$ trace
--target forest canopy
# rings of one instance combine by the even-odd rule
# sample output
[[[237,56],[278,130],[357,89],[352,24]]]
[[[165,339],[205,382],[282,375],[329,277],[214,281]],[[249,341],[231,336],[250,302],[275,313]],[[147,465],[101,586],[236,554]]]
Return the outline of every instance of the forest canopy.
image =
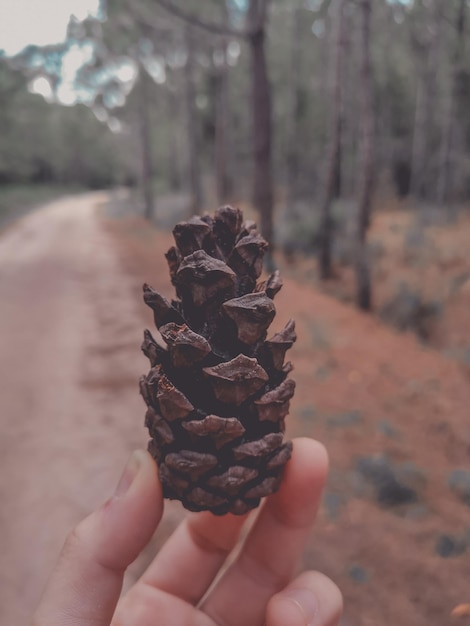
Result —
[[[152,155],[151,176],[166,188],[196,188],[203,185],[194,178],[215,179],[221,158],[225,166],[218,183],[225,194],[236,187],[238,196],[246,194],[252,169],[253,120],[251,114],[249,37],[236,35],[246,29],[248,3],[234,1],[172,2],[118,0],[102,7],[103,19],[71,20],[65,44],[41,48],[29,47],[14,59],[0,58],[0,180],[80,182],[93,188],[134,181],[140,175],[141,119],[147,116],[148,153]],[[376,180],[402,195],[412,192],[418,197],[443,200],[443,168],[452,169],[452,196],[459,200],[469,196],[470,88],[467,6],[466,0],[417,0],[411,3],[384,1],[373,2],[371,38],[376,146]],[[340,42],[336,37],[338,11],[335,0],[277,0],[266,4],[266,56],[272,107],[272,177],[294,197],[321,197],[334,96],[335,47],[342,46],[341,149],[335,194],[354,195],[357,183],[360,91],[358,85],[360,46],[360,1],[342,1],[343,34]],[[73,47],[88,51],[74,82],[75,93],[85,104],[61,107],[59,99],[64,59]],[[51,87],[49,102],[27,91],[36,77],[46,78]],[[223,99],[224,139],[216,120]],[[196,173],[191,173],[190,157],[197,150]],[[181,19],[181,12],[189,14],[190,20]],[[145,89],[145,114],[141,93]]]

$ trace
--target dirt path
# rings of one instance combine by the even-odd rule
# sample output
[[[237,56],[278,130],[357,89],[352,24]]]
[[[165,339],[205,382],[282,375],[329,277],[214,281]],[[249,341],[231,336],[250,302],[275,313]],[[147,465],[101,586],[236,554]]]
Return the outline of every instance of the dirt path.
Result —
[[[130,281],[122,276],[108,238],[95,215],[95,206],[105,198],[98,193],[57,201],[19,221],[0,236],[0,419],[2,471],[0,475],[0,551],[2,556],[0,570],[0,624],[7,626],[24,626],[38,600],[46,577],[69,529],[110,493],[129,452],[146,442],[144,429],[139,427],[143,410],[136,388],[136,381],[145,366],[138,349],[142,324],[137,302],[131,297]]]

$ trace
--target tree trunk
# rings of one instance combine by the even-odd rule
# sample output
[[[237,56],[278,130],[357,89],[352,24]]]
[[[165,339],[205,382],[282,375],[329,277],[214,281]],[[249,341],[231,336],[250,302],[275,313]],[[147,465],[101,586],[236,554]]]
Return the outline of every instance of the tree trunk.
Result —
[[[215,68],[215,146],[214,154],[215,158],[216,188],[218,203],[221,205],[227,202],[231,192],[231,182],[229,174],[229,143],[228,139],[230,126],[229,117],[228,65],[227,62],[227,41],[224,37],[217,49],[219,61]]]
[[[169,127],[175,130],[173,134],[169,139],[168,154],[168,173],[171,191],[178,192],[182,189],[182,182],[184,179],[184,175],[181,164],[183,160],[182,155],[184,151],[181,147],[181,137],[180,128],[178,123],[181,113],[181,104],[176,92],[168,85],[165,90],[166,98],[166,115],[169,122]]]
[[[192,28],[189,24],[185,24],[185,44],[187,56],[185,67],[185,85],[187,124],[187,131],[189,166],[190,194],[190,211],[191,215],[200,213],[203,203],[200,161],[199,138],[197,123],[198,118],[196,109],[194,79],[194,52]]]
[[[289,75],[290,82],[289,89],[289,107],[287,121],[286,146],[286,170],[287,202],[289,211],[297,196],[297,188],[299,176],[299,147],[301,142],[300,137],[300,74],[301,52],[301,44],[300,40],[302,13],[301,9],[298,7],[293,10],[292,25],[290,70]]]
[[[422,73],[418,77],[416,91],[415,110],[412,145],[410,184],[410,191],[413,198],[418,199],[423,195],[424,165],[426,156],[427,142],[427,138],[426,131],[427,127],[426,110],[426,91],[425,79]]]
[[[450,91],[448,99],[447,108],[443,125],[443,135],[440,156],[438,186],[437,191],[437,200],[438,204],[442,205],[453,200],[452,186],[453,180],[453,171],[456,165],[456,160],[453,156],[454,142],[460,87],[460,79],[465,48],[466,0],[460,0],[457,12],[455,30],[456,36],[452,62],[452,70]]]
[[[357,221],[356,279],[357,283],[357,304],[360,309],[370,311],[372,307],[371,282],[371,271],[367,248],[367,233],[370,223],[371,204],[373,183],[374,147],[374,115],[372,85],[372,75],[370,45],[371,19],[372,13],[372,0],[361,0],[361,48],[362,52],[360,84],[361,88],[361,126],[360,159],[361,164]]]
[[[425,15],[423,33],[414,40],[419,56],[414,128],[413,133],[411,173],[410,188],[411,194],[415,199],[428,198],[432,195],[435,177],[433,173],[433,159],[434,155],[433,136],[435,113],[437,109],[436,102],[438,98],[438,82],[437,77],[439,69],[440,59],[442,18],[441,11],[448,0],[432,0],[429,6],[424,4]]]
[[[325,185],[321,207],[320,246],[319,264],[320,278],[324,281],[332,276],[332,241],[334,224],[331,212],[332,202],[337,192],[340,178],[341,134],[342,118],[342,64],[344,44],[344,16],[345,0],[335,0],[335,11],[336,33],[332,47],[334,51],[331,76],[332,110],[330,124],[329,145],[327,151],[327,155],[325,179]]]
[[[357,121],[359,113],[357,86],[358,67],[360,63],[356,41],[358,33],[356,12],[351,11],[351,4],[348,3],[343,17],[344,23],[344,44],[342,92],[343,90],[341,118],[342,119],[341,140],[342,172],[342,194],[351,199],[357,191],[357,183],[356,179],[358,167],[357,151],[358,143],[358,134]]]
[[[151,144],[149,110],[149,84],[150,78],[147,73],[141,62],[139,62],[139,119],[139,128],[141,151],[141,185],[144,202],[144,215],[146,219],[151,220],[154,216],[153,168],[153,157]]]
[[[270,246],[269,252],[266,256],[266,266],[269,271],[273,268],[273,260],[272,256],[274,248],[273,215],[272,151],[272,116],[271,93],[266,62],[265,43],[266,2],[262,0],[251,0],[249,13],[250,24],[254,31],[250,33],[249,40],[251,56],[252,101],[253,119],[253,155],[254,159],[253,186],[253,204],[260,213],[261,231]]]

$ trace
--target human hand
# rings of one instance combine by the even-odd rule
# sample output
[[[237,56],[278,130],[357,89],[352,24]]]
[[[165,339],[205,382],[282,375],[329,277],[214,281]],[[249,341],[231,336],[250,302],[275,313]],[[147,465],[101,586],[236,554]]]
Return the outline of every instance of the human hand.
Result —
[[[208,590],[237,541],[245,517],[230,516],[216,517],[209,513],[190,514],[166,543],[143,575],[123,598],[119,600],[124,572],[148,543],[162,516],[163,500],[155,463],[148,453],[138,450],[131,457],[112,498],[78,525],[69,536],[31,626],[263,626],[336,626],[342,607],[341,593],[330,580],[318,572],[304,572],[294,579],[294,572],[315,518],[327,471],[327,457],[323,446],[309,439],[297,439],[279,491],[266,500],[238,555],[208,594]]]

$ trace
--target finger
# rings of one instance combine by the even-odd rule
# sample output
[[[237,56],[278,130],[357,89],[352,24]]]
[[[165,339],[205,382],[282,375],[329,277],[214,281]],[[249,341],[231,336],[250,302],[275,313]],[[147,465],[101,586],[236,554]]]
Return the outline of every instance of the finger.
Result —
[[[282,591],[272,597],[268,604],[266,612],[266,626],[316,626],[336,626],[341,616],[343,605],[341,592],[333,582],[321,573],[310,571],[302,574],[298,577]]]
[[[109,626],[121,590],[124,571],[135,559],[148,542],[161,517],[163,505],[161,491],[155,463],[147,452],[139,451],[133,453],[120,480],[114,496],[76,527],[67,539],[57,567],[51,578],[33,622],[33,626],[73,626],[87,624],[95,626]]]
[[[141,582],[153,586],[193,604],[197,604],[207,591],[225,560],[236,544],[242,526],[246,516],[227,515],[223,517],[217,517],[208,512],[192,514],[181,524],[161,550],[158,555],[141,578]]]
[[[322,445],[310,439],[299,439],[294,441],[293,455],[286,467],[286,473],[278,493],[268,498],[238,558],[221,579],[202,606],[203,610],[216,622],[225,626],[262,623],[267,603],[271,596],[281,590],[291,579],[316,515],[327,471],[327,453]]]

